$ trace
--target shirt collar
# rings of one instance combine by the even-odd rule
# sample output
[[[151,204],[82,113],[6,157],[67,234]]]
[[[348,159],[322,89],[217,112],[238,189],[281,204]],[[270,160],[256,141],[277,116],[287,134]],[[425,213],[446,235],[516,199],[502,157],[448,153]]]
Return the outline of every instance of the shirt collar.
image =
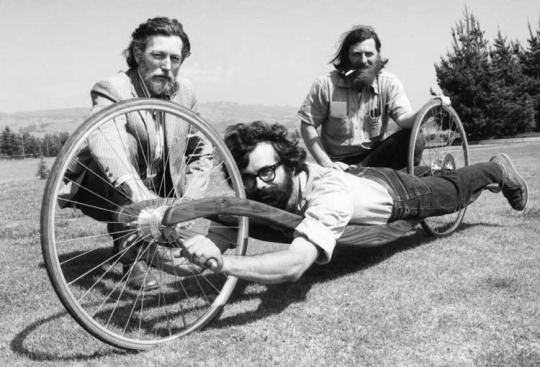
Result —
[[[149,98],[151,97],[150,93],[142,76],[138,67],[136,68],[137,72],[138,80],[144,95],[144,97]]]
[[[291,195],[287,204],[287,211],[295,213],[301,213],[305,204],[305,194],[307,183],[307,170],[302,170],[299,174],[293,175],[293,187]]]

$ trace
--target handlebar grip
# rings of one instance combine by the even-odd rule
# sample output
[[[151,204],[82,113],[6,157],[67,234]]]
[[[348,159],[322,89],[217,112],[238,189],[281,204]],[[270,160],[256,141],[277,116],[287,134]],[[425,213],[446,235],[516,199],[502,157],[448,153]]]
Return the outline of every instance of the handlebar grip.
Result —
[[[204,267],[214,271],[215,269],[216,271],[219,267],[219,264],[216,258],[210,258],[205,262]]]

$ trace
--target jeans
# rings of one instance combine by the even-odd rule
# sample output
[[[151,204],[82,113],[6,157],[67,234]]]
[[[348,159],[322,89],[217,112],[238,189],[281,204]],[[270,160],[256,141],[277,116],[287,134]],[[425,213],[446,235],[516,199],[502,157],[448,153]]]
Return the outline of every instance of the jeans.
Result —
[[[419,219],[453,213],[463,209],[475,200],[482,190],[493,184],[501,185],[503,178],[503,171],[495,162],[486,162],[460,168],[449,174],[442,176],[434,176],[416,177],[403,172],[385,168],[364,168],[358,174],[364,177],[372,179],[386,187],[394,201],[393,210],[389,222],[401,219]]]
[[[407,168],[408,162],[408,156],[409,142],[411,133],[411,129],[403,129],[391,135],[377,144],[369,152],[346,158],[339,160],[348,164],[354,164],[363,167],[387,167],[398,170]],[[424,141],[422,135],[419,135],[415,148],[414,161],[416,165],[420,164],[424,147]]]

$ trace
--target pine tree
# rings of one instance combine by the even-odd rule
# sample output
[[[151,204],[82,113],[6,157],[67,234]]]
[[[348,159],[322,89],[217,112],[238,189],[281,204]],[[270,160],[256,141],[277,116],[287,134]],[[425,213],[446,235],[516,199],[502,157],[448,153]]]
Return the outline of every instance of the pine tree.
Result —
[[[7,125],[3,131],[0,138],[0,155],[13,156],[17,151],[17,143],[15,134],[11,130]]]
[[[444,93],[451,98],[453,106],[462,120],[468,135],[472,138],[479,138],[489,135],[490,127],[489,117],[485,115],[486,107],[489,103],[489,78],[490,68],[488,43],[478,21],[472,13],[466,8],[464,14],[464,19],[457,22],[456,26],[452,30],[452,50],[447,53],[446,57],[441,57],[440,65],[434,65],[439,85]]]
[[[41,155],[40,160],[38,164],[38,169],[36,175],[38,177],[41,179],[47,179],[49,175],[50,171],[47,166],[45,161],[43,155]]]
[[[533,101],[531,97],[527,92],[527,78],[523,73],[519,59],[520,55],[520,51],[517,42],[509,42],[504,38],[499,30],[493,44],[490,54],[491,58],[491,63],[488,93],[489,93],[489,100],[486,111],[486,116],[488,116],[490,121],[490,135],[496,137],[512,136],[533,129],[534,125],[534,114]]]
[[[527,93],[532,97],[535,113],[535,120],[536,130],[540,131],[540,21],[539,19],[538,27],[534,32],[529,23],[528,27],[529,31],[528,48],[521,53],[520,58],[523,73],[528,77],[527,86]]]

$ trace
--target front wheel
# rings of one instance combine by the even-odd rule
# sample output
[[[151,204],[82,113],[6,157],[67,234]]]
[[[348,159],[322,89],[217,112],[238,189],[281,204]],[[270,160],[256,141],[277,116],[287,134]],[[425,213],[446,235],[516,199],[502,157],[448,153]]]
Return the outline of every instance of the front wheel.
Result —
[[[409,146],[408,165],[408,173],[415,175],[444,175],[458,168],[469,165],[469,153],[466,135],[463,125],[456,111],[450,106],[446,106],[438,99],[432,99],[421,108],[412,129]],[[436,236],[448,235],[454,231],[462,222],[465,212],[465,208],[455,213],[427,218],[422,221],[422,227],[430,234]],[[418,151],[423,149],[420,161],[418,157]]]
[[[143,236],[136,228],[122,225],[115,219],[121,208],[112,201],[113,196],[125,196],[126,192],[108,181],[107,176],[83,157],[88,139],[101,134],[110,154],[119,153],[115,160],[120,165],[127,149],[139,152],[139,166],[155,168],[155,152],[146,139],[131,132],[130,146],[123,146],[123,140],[112,139],[116,131],[120,136],[128,119],[145,117],[146,129],[155,128],[154,120],[159,117],[168,131],[176,131],[174,144],[164,143],[161,170],[157,166],[155,177],[146,174],[144,184],[156,199],[148,200],[149,212],[157,206],[168,207],[184,199],[170,179],[169,160],[189,166],[191,160],[201,159],[204,151],[209,182],[203,195],[245,198],[241,177],[233,158],[217,132],[209,124],[187,109],[166,101],[147,99],[137,99],[117,103],[93,115],[79,127],[66,143],[56,159],[44,191],[41,212],[41,246],[47,271],[56,293],[67,310],[83,328],[99,339],[116,347],[139,350],[172,340],[201,328],[219,314],[232,292],[237,281],[235,277],[214,274],[195,267],[182,258],[179,249],[160,243],[155,238]],[[248,223],[246,217],[238,217],[226,229],[215,223],[204,219],[188,223],[184,232],[219,232],[225,230],[234,232],[225,254],[244,255],[247,247]],[[149,266],[146,275],[157,280],[157,287],[150,289],[129,287],[126,281],[133,270],[133,264],[143,259]],[[185,182],[184,193],[203,185],[203,181],[194,180]],[[126,240],[127,248],[113,251],[113,237],[117,240]],[[122,263],[122,251],[131,251],[134,257],[130,264]],[[110,195],[104,196],[96,191],[95,187],[106,188]],[[181,145],[182,151],[174,157],[172,152]],[[94,203],[89,203],[84,197],[93,197]],[[74,188],[78,194],[74,196],[68,195]]]

